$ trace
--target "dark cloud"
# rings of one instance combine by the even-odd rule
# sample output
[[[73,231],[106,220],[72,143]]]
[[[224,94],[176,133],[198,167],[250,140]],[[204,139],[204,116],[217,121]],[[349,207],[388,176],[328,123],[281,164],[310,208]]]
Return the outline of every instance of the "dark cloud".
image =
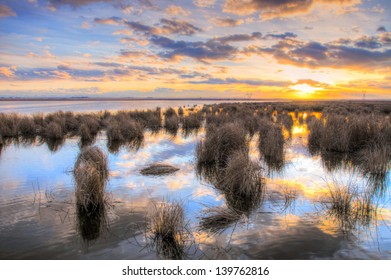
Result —
[[[220,42],[215,40],[210,40],[206,42],[197,41],[195,42],[177,41],[161,36],[154,35],[150,38],[150,42],[156,46],[157,46],[162,48],[166,50],[158,54],[161,56],[161,57],[171,59],[179,57],[189,57],[204,62],[210,60],[218,60],[233,59],[238,51],[238,49],[234,47]]]
[[[383,26],[381,26],[377,28],[377,32],[387,32],[386,28]]]
[[[275,39],[284,39],[282,40],[289,38],[295,38],[298,36],[294,33],[290,32],[284,32],[286,33],[278,34],[268,34],[267,33],[266,38]]]
[[[172,34],[189,35],[187,36],[192,35],[198,32],[202,32],[203,30],[185,21],[178,20],[174,20],[162,19],[160,21],[159,27],[161,31],[161,34]]]
[[[140,33],[147,36],[153,35],[157,35],[162,34],[160,35],[174,34],[185,35],[189,36],[194,34],[198,32],[202,32],[203,30],[185,21],[180,20],[176,20],[160,19],[159,23],[152,26],[146,25],[139,22],[131,21],[125,21],[124,24],[128,27],[136,32]]]
[[[157,32],[155,28],[141,23],[140,22],[132,21],[126,21],[123,23],[131,29],[137,32],[145,34],[153,34]]]
[[[259,32],[254,32],[251,34],[237,34],[226,36],[214,38],[211,40],[216,41],[218,41],[222,43],[236,42],[245,41],[250,41],[258,39],[263,39],[262,34]]]
[[[244,2],[235,0],[225,0],[223,7],[223,11],[229,13],[241,15],[246,15],[251,14],[256,12],[260,12],[262,19],[270,19],[289,16],[293,15],[306,13],[310,11],[314,4],[322,3],[338,5],[352,5],[357,4],[361,2],[361,0],[249,0]]]
[[[377,37],[371,36],[364,36],[357,40],[356,40],[354,44],[356,47],[370,49],[377,49],[382,47],[383,46],[381,42],[379,41]]]
[[[379,69],[390,66],[391,60],[391,49],[376,50],[358,40],[356,42],[352,41],[350,45],[345,45],[333,42],[327,44],[323,44],[318,42],[304,42],[297,40],[286,40],[281,41],[269,48],[264,48],[253,46],[244,49],[243,53],[248,54],[271,55],[280,63],[293,65],[301,67],[318,68],[322,67],[341,68],[348,68],[368,71],[374,68]],[[383,48],[389,37],[384,35],[384,38],[378,37],[379,42],[383,42]],[[363,44],[361,47],[359,41]]]
[[[122,64],[111,62],[96,62],[92,64],[103,67],[118,67],[122,66]]]
[[[238,26],[244,23],[244,21],[240,19],[226,18],[213,18],[211,21],[216,25],[222,27],[233,27]]]
[[[0,17],[3,17],[16,16],[16,14],[12,9],[5,5],[0,3]]]

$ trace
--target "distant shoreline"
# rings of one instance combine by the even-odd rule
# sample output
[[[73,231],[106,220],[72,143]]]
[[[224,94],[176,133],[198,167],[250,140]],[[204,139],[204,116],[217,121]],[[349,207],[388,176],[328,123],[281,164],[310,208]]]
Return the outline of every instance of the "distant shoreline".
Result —
[[[255,101],[263,101],[267,102],[284,101],[291,101],[293,100],[281,99],[257,99],[235,98],[228,98],[224,99],[218,98],[1,98],[0,96],[0,101],[250,101],[248,102]]]
[[[100,97],[88,98],[79,97],[71,98],[20,98],[0,97],[0,101],[13,101],[18,102],[35,101],[92,101],[136,101],[134,102],[147,101],[200,101],[198,102],[208,101],[225,102],[229,101],[234,102],[238,101],[247,102],[287,102],[353,102],[358,103],[375,102],[373,103],[382,102],[391,102],[391,99],[368,99],[364,100],[360,99],[323,99],[319,100],[313,99],[285,99],[281,98],[269,99],[255,98],[251,99],[243,98],[104,98],[106,97],[98,98]]]

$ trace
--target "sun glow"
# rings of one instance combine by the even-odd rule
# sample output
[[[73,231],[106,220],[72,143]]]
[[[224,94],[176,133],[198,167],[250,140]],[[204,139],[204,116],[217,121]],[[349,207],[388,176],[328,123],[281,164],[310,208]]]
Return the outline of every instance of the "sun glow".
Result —
[[[290,88],[296,91],[300,95],[308,95],[312,94],[317,91],[322,89],[323,88],[316,87],[310,86],[312,85],[304,84],[295,84],[297,85],[290,86]]]

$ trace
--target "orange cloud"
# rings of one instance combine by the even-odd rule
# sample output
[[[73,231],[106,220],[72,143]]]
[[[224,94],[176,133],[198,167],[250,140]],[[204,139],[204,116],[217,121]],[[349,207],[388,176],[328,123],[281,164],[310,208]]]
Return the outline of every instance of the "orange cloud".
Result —
[[[259,0],[248,0],[242,1],[230,0],[226,0],[223,7],[223,11],[229,13],[240,15],[247,15],[252,14],[256,12],[260,12],[261,18],[265,20],[276,18],[285,17],[300,14],[305,14],[311,11],[314,6],[318,4],[328,4],[349,6],[354,5],[361,3],[361,0],[289,0],[281,1]]]
[[[182,7],[174,5],[170,5],[170,6],[166,8],[166,12],[170,15],[172,16],[176,16],[180,15],[187,16],[191,14],[191,12],[182,8]]]
[[[0,67],[0,75],[10,78],[14,77],[14,75],[15,67]]]
[[[7,6],[3,4],[0,4],[0,17],[3,17],[16,16],[16,14],[12,9]]]

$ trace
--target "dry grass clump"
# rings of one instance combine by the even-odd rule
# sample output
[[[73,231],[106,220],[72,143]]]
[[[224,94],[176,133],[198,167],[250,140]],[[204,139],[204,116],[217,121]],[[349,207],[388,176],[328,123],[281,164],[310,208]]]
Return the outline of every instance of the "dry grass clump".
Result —
[[[51,121],[45,128],[44,135],[46,139],[63,139],[64,137],[64,132],[62,127],[59,123],[55,121]]]
[[[93,138],[97,135],[101,128],[101,124],[98,116],[96,115],[91,115],[93,114],[89,115],[81,115],[77,118],[80,124],[78,129],[77,130],[79,133],[83,131],[80,130],[80,127],[84,125],[84,126],[88,127],[90,135],[84,135],[88,138]],[[78,134],[81,136],[83,135]]]
[[[33,119],[29,117],[23,117],[21,118],[20,118],[17,124],[17,128],[18,134],[19,135],[23,137],[34,137],[36,136],[36,132],[35,123]]]
[[[377,217],[377,206],[372,203],[372,199],[373,195],[366,190],[360,192],[358,188],[352,180],[345,184],[340,184],[334,180],[333,184],[329,184],[327,187],[327,199],[325,202],[328,206],[329,215],[337,220],[339,228],[344,234],[349,234],[357,228],[357,226],[363,226],[368,227]]]
[[[178,114],[179,116],[183,116],[184,115],[184,111],[182,107],[179,107],[178,110]]]
[[[375,143],[367,147],[359,152],[359,159],[361,167],[365,173],[372,174],[383,174],[387,173],[390,164],[390,160],[391,150],[389,145],[384,145]]]
[[[48,128],[46,127],[52,123],[57,123],[61,128],[63,135],[67,134],[66,125],[66,120],[65,113],[61,111],[53,113],[51,113],[46,115],[45,118],[45,123],[46,125],[45,130]]]
[[[196,150],[196,158],[197,160],[196,167],[198,175],[203,177],[211,182],[214,182],[218,176],[219,169],[226,167],[229,157],[236,151],[240,150],[248,153],[248,142],[246,138],[246,134],[240,123],[229,123],[217,128],[213,126],[209,126],[206,132],[205,139],[200,141],[197,145]]]
[[[180,169],[173,166],[165,164],[153,164],[143,169],[139,172],[143,175],[150,175],[155,176],[166,175],[174,173],[178,171]]]
[[[323,120],[318,120],[316,117],[312,116],[307,119],[307,123],[309,131],[308,140],[308,147],[311,153],[313,151],[314,153],[320,149],[322,135],[323,125]]]
[[[140,140],[144,138],[144,133],[142,125],[138,122],[133,120],[129,120],[122,123],[119,123],[121,131],[122,136],[125,140],[126,141],[131,141],[136,139],[140,139]]]
[[[259,118],[257,115],[253,114],[245,114],[242,116],[240,116],[239,120],[241,120],[244,126],[245,130],[249,133],[250,137],[254,136],[254,134],[258,131],[259,127]]]
[[[341,115],[328,115],[325,121],[325,124],[322,130],[320,142],[321,149],[326,151],[333,152],[349,152],[350,148],[349,146],[350,142],[350,132],[348,120],[345,116]]]
[[[265,184],[262,175],[262,171],[260,165],[250,160],[247,153],[241,151],[237,151],[231,156],[227,165],[224,171],[224,175],[216,186],[220,190],[224,193],[227,204],[228,207],[234,211],[242,214],[246,214],[250,213],[257,208],[262,199],[264,194]]]
[[[278,122],[282,124],[285,128],[287,130],[290,132],[292,130],[293,124],[294,124],[293,119],[291,115],[284,111],[283,113],[278,115]]]
[[[155,204],[151,214],[150,215],[147,227],[147,235],[149,242],[156,250],[158,254],[165,259],[183,259],[186,254],[186,250],[189,246],[192,238],[190,233],[186,227],[184,211],[182,205],[176,202],[172,203],[163,202],[159,204]]]
[[[264,159],[270,170],[280,171],[283,167],[285,163],[284,160],[284,142],[285,142],[281,125],[273,123],[269,121],[265,120],[260,126],[259,149]]]
[[[144,127],[152,131],[153,132],[158,132],[162,127],[162,123],[161,110],[159,107],[155,109],[157,110],[136,111],[129,112],[128,115],[131,119],[133,119],[137,121]]]
[[[119,148],[123,145],[127,145],[133,148],[138,149],[141,145],[144,139],[144,133],[143,126],[139,122],[132,119],[127,118],[123,118],[118,120],[113,118],[108,123],[106,131],[107,136],[108,140],[108,147],[111,152],[117,152]]]
[[[200,129],[202,125],[202,115],[199,113],[191,113],[187,116],[184,116],[182,120],[182,128],[184,132],[185,135],[191,134],[191,133]]]
[[[170,133],[175,135],[177,132],[179,128],[179,118],[176,112],[173,108],[168,108],[165,113],[164,126],[166,130]]]
[[[200,228],[208,231],[214,234],[220,233],[233,224],[245,219],[255,210],[258,208],[264,196],[265,189],[265,185],[260,166],[249,159],[248,154],[242,151],[238,151],[230,156],[228,164],[221,172],[220,180],[214,186],[224,195],[226,203],[226,207],[218,207],[210,208],[205,211],[205,215],[201,217]]]
[[[82,207],[84,207],[88,212],[104,203],[105,188],[108,178],[109,173],[108,168],[107,158],[103,152],[97,147],[89,147],[81,150],[74,167],[74,177],[76,184],[76,192],[75,192],[77,204]]]
[[[16,114],[8,114],[0,113],[0,134],[1,136],[6,138],[11,137],[17,137],[18,135],[17,124],[18,126],[19,116]]]

